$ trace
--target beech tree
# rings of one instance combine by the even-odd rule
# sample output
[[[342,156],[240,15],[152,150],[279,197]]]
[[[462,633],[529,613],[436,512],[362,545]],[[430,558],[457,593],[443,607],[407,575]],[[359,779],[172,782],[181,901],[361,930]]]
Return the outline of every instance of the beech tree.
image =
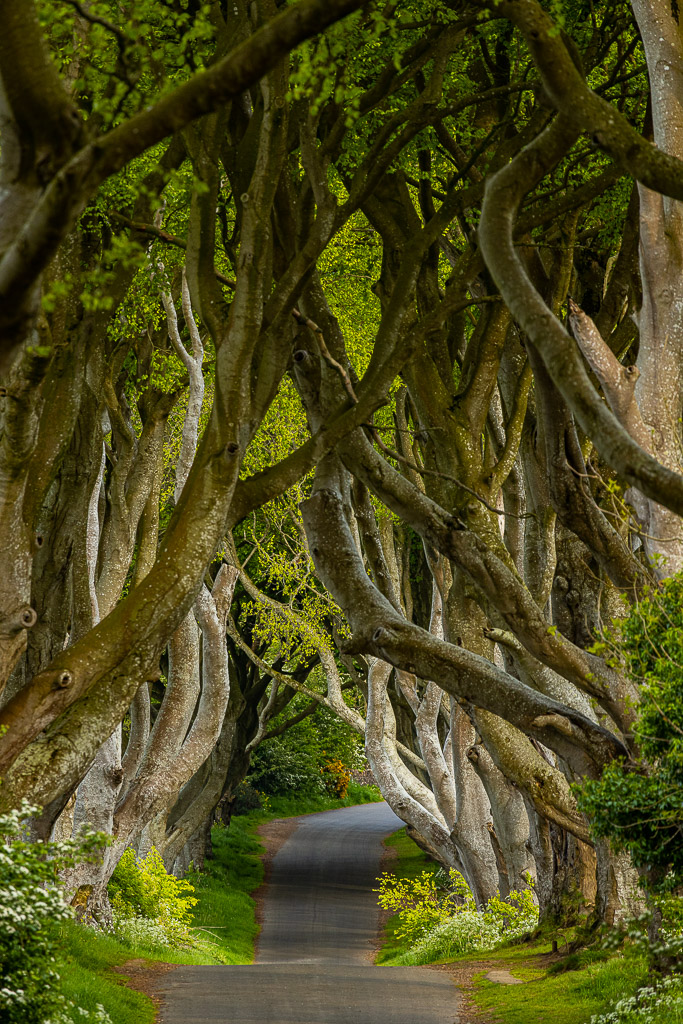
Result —
[[[179,870],[218,803],[247,769],[249,753],[296,691],[329,708],[360,733],[382,793],[420,842],[467,877],[480,903],[533,873],[542,910],[555,913],[572,887],[605,920],[624,913],[630,865],[592,834],[570,786],[636,754],[631,732],[639,692],[631,677],[590,649],[604,621],[618,620],[647,587],[681,569],[680,201],[683,197],[680,109],[654,68],[677,76],[683,42],[676,12],[663,0],[609,4],[427,0],[376,5],[348,0],[187,4],[44,3],[5,3],[7,30],[0,42],[3,148],[0,249],[4,375],[0,529],[7,563],[0,584],[2,675],[0,806],[15,806],[25,796],[43,805],[42,833],[88,820],[117,837],[97,874],[78,877],[95,914],[119,852],[154,842]]]

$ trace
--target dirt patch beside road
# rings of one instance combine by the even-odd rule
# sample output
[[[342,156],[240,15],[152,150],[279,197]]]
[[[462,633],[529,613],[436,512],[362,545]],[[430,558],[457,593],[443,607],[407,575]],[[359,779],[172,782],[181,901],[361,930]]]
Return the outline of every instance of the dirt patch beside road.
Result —
[[[178,965],[159,962],[152,962],[142,959],[133,959],[112,968],[115,973],[119,974],[127,987],[143,994],[152,1000],[155,1008],[155,1021],[163,1020],[160,1016],[164,1000],[159,991],[161,978],[169,972],[176,969]]]

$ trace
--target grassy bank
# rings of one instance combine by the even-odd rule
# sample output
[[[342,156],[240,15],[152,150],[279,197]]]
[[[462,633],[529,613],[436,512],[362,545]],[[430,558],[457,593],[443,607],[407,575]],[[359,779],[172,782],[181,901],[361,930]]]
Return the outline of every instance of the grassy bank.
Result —
[[[647,981],[647,968],[643,956],[632,951],[611,955],[599,949],[589,949],[567,958],[552,952],[552,940],[559,937],[550,933],[532,941],[503,946],[491,950],[437,959],[435,963],[453,965],[454,977],[477,1008],[498,1024],[528,1024],[549,1020],[556,1024],[587,1024],[594,1014],[606,1013],[617,1001],[630,996]],[[386,841],[387,847],[395,852],[396,858],[388,870],[401,879],[414,879],[424,871],[435,872],[439,868],[400,830]],[[384,943],[375,961],[379,964],[391,964],[408,952],[409,944],[396,936],[401,924],[397,914],[389,917],[384,930]],[[648,1024],[683,1024],[683,1008],[679,1017],[667,1007],[657,1016],[647,1017]],[[504,985],[487,979],[488,971],[505,969],[524,984]]]
[[[152,1024],[155,1018],[153,1001],[145,995],[127,987],[124,975],[114,972],[113,968],[135,957],[151,959],[148,951],[133,951],[113,937],[79,925],[74,922],[67,922],[59,928],[58,938],[60,953],[55,967],[61,979],[60,990],[77,1007],[94,1013],[98,1005],[103,1006],[115,1024]]]
[[[618,955],[605,958],[589,950],[572,959],[575,969],[562,971],[562,959],[552,954],[549,941],[501,949],[485,954],[488,967],[474,973],[474,989],[470,993],[475,1004],[502,1024],[527,1024],[531,1021],[552,1020],[553,1024],[587,1024],[593,1015],[607,1012],[617,1001],[633,994],[647,979],[647,968],[643,958],[634,954]],[[486,979],[488,969],[507,968],[523,985],[503,985]]]
[[[190,947],[171,947],[158,941],[152,929],[134,940],[124,943],[112,936],[69,922],[59,926],[57,938],[60,953],[56,968],[61,978],[61,991],[79,1008],[94,1012],[98,1004],[103,1006],[115,1024],[152,1024],[155,1016],[154,1006],[150,997],[126,987],[125,976],[112,969],[132,960],[140,960],[152,966],[156,963],[201,964],[246,964],[252,962],[256,935],[255,903],[251,896],[263,880],[262,845],[255,831],[262,823],[279,818],[295,816],[380,800],[376,788],[350,784],[348,796],[341,800],[324,797],[270,797],[266,807],[232,819],[229,829],[218,825],[212,835],[214,858],[206,862],[206,870],[191,877],[198,902],[193,912]]]

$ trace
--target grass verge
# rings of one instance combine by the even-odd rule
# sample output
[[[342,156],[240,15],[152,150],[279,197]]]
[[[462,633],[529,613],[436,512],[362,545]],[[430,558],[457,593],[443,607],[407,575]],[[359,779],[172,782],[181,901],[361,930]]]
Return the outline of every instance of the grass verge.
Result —
[[[643,958],[629,953],[596,960],[589,950],[577,958],[575,969],[560,973],[548,972],[549,947],[540,945],[532,948],[516,947],[495,951],[487,956],[495,966],[505,967],[525,984],[513,986],[505,986],[487,980],[483,970],[474,976],[475,988],[470,994],[475,1005],[500,1024],[531,1024],[552,1020],[553,1024],[587,1024],[592,1015],[606,1012],[616,1001],[632,994],[647,980],[647,968]]]
[[[58,927],[60,954],[55,966],[60,978],[60,989],[67,999],[73,1002],[77,1008],[94,1012],[99,1004],[103,1006],[115,1024],[152,1024],[155,1018],[155,1009],[152,1000],[141,992],[134,991],[126,986],[124,977],[111,969],[137,956],[148,958],[150,953],[136,953],[110,936],[68,921]]]
[[[151,967],[155,963],[194,964],[247,964],[252,962],[258,928],[255,919],[255,903],[251,896],[263,880],[262,845],[256,833],[258,826],[273,819],[296,816],[381,800],[378,790],[351,783],[347,797],[341,800],[323,797],[270,797],[266,807],[232,819],[229,828],[217,826],[212,835],[214,857],[207,862],[205,871],[191,878],[198,901],[194,911],[192,948],[173,948],[163,945],[123,943],[116,938],[69,921],[57,927],[60,954],[55,966],[61,978],[61,992],[78,1007],[94,1013],[98,1004],[103,1006],[115,1024],[153,1024],[156,1008],[148,996],[127,987],[125,976],[112,969],[132,960],[146,961]]]

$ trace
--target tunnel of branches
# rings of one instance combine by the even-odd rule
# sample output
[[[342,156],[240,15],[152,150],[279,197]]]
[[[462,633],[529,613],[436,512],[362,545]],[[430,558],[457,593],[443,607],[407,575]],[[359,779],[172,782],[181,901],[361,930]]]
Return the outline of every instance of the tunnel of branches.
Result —
[[[1,390],[0,483],[0,808],[35,804],[34,836],[69,835],[85,821],[113,836],[102,863],[80,865],[70,883],[97,916],[107,914],[106,884],[124,848],[157,849],[176,873],[201,862],[212,820],[225,815],[259,745],[325,708],[364,738],[366,756],[384,798],[430,855],[465,874],[479,904],[533,881],[543,916],[571,906],[610,922],[633,909],[633,866],[592,833],[576,790],[616,760],[645,772],[632,736],[639,687],[597,640],[651,589],[683,568],[681,446],[683,398],[683,109],[680,103],[683,45],[677,5],[661,0],[619,2],[298,0],[190,4],[144,0],[124,23],[120,5],[26,2],[7,15],[0,47],[2,154],[0,202]]]

